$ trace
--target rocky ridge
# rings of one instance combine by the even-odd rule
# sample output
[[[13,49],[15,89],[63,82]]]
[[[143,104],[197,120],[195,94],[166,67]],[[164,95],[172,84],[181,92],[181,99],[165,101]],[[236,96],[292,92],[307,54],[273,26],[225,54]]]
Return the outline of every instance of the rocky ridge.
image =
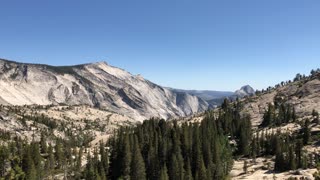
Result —
[[[196,113],[202,112],[208,109],[209,104],[200,98],[184,93],[178,93],[150,82],[139,75],[133,75],[122,69],[111,66],[104,62],[71,66],[55,66],[32,64],[21,63],[0,59],[0,104],[7,105],[30,105],[34,104],[43,105],[88,105],[92,107],[101,108],[114,112],[125,115],[133,119],[140,121],[153,117],[157,117],[167,119],[186,116]]]

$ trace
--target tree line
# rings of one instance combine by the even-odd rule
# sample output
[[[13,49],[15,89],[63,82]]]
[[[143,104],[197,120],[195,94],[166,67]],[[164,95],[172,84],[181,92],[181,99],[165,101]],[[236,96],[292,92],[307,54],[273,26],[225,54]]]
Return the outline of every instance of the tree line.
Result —
[[[183,180],[188,179],[202,180],[211,179],[223,179],[227,177],[233,165],[233,155],[241,156],[250,154],[251,131],[250,117],[240,117],[241,102],[232,104],[225,100],[220,111],[217,113],[213,111],[206,112],[204,119],[199,123],[188,123],[167,122],[163,120],[153,119],[146,121],[135,127],[124,127],[118,130],[116,134],[110,139],[106,147],[101,147],[95,150],[93,156],[88,156],[88,163],[84,171],[84,175],[85,179],[124,179],[141,180],[145,179],[174,180],[179,179]],[[110,153],[110,157],[106,156]]]
[[[133,127],[120,127],[106,143],[102,143],[91,151],[84,147],[83,143],[74,143],[79,138],[67,139],[56,138],[53,143],[48,143],[46,133],[42,134],[39,142],[30,142],[14,137],[13,141],[8,140],[7,133],[3,132],[6,142],[0,146],[0,176],[4,179],[49,179],[58,174],[62,174],[65,178],[72,179],[102,180],[111,179],[151,179],[160,180],[193,179],[197,180],[226,179],[232,167],[234,158],[245,157],[252,158],[274,156],[275,160],[274,170],[279,172],[301,168],[314,167],[319,161],[319,156],[307,154],[302,148],[311,142],[310,121],[305,121],[300,132],[292,134],[270,131],[264,131],[253,133],[249,116],[240,114],[243,107],[241,100],[230,102],[226,99],[218,110],[206,112],[202,121],[193,123],[189,122],[166,121],[161,119],[151,119]],[[263,127],[268,127],[290,122],[295,122],[295,109],[291,106],[274,102],[275,106],[270,104],[265,114]],[[313,114],[315,119],[319,119],[319,114],[314,110]],[[86,154],[86,161],[82,160]]]

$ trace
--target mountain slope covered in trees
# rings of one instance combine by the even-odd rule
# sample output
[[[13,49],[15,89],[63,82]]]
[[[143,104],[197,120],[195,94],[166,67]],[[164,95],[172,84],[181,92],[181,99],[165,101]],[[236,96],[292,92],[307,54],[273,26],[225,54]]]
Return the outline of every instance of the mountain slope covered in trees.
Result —
[[[276,178],[280,179],[297,178],[308,178],[319,177],[317,173],[319,166],[319,157],[320,153],[319,138],[319,132],[320,126],[319,121],[320,93],[320,69],[312,70],[309,76],[297,74],[293,80],[282,82],[265,90],[257,91],[256,95],[237,100],[233,102],[225,99],[221,107],[213,111],[216,117],[221,117],[222,112],[225,112],[225,107],[237,107],[240,118],[249,118],[253,128],[249,140],[249,145],[246,149],[245,153],[235,157],[236,161],[235,166],[230,175],[235,179],[259,179]],[[193,116],[182,120],[180,122],[199,123],[205,119],[206,114]],[[224,117],[224,123],[228,124],[234,118],[230,115]],[[241,144],[237,144],[240,141],[236,141],[237,147],[242,149]],[[241,134],[233,137],[241,139]],[[235,127],[231,126],[231,131]],[[238,164],[242,164],[241,168]]]
[[[290,105],[292,110],[294,109],[298,118],[301,118],[306,116],[310,116],[313,110],[320,111],[320,74],[315,70],[313,70],[310,76],[300,75],[302,74],[297,74],[293,80],[283,81],[271,88],[271,86],[264,90],[258,91],[256,96],[246,99],[244,104],[243,113],[248,114],[252,117],[252,122],[254,126],[258,126],[262,122],[264,113],[270,104],[277,106],[282,104],[285,105]]]
[[[308,179],[319,178],[320,158],[319,133],[320,123],[319,125],[320,97],[320,69],[312,70],[309,76],[297,74],[293,80],[282,82],[272,87],[267,88],[266,90],[258,91],[256,96],[250,97],[242,100],[243,106],[241,112],[242,115],[250,115],[252,123],[254,127],[253,135],[251,141],[251,146],[250,155],[241,160],[243,162],[243,174],[239,173],[235,175],[236,179],[238,174],[239,179],[250,179],[274,178],[283,179],[306,178]],[[263,158],[266,163],[261,163],[257,166],[257,158]],[[267,172],[273,172],[272,176],[268,175]]]

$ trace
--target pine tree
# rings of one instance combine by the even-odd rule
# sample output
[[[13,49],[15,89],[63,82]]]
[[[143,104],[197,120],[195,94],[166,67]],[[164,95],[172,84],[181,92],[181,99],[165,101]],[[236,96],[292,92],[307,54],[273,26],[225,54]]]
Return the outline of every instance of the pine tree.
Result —
[[[170,165],[169,173],[170,179],[175,179],[180,180],[179,164],[175,154],[172,154],[171,158]]]
[[[51,144],[49,144],[48,151],[48,157],[45,163],[45,168],[47,176],[51,176],[52,172],[52,171],[55,167],[55,161],[53,152],[53,148]]]
[[[41,149],[41,153],[47,153],[47,145],[45,137],[45,136],[42,132],[40,140]]]
[[[55,158],[57,163],[57,167],[60,169],[61,168],[63,168],[64,163],[65,159],[62,147],[62,145],[59,140],[56,141],[55,150]]]
[[[107,148],[105,148],[103,142],[100,142],[100,147],[101,163],[102,168],[101,170],[101,174],[105,174],[104,175],[105,178],[108,174],[109,170],[109,160],[108,156],[109,157],[108,153],[109,153]],[[131,157],[130,158],[131,160]],[[103,171],[105,172],[102,172]]]
[[[81,169],[82,165],[82,158],[83,154],[83,150],[82,146],[79,150],[79,151],[76,162],[76,169]]]
[[[11,177],[12,178],[10,179],[14,179],[20,180],[25,179],[26,174],[24,173],[20,166],[16,163],[16,164],[13,168],[14,173],[13,174]],[[9,179],[11,178],[6,178]]]
[[[248,117],[244,117],[246,118],[242,119],[243,122],[240,127],[240,132],[239,145],[239,154],[245,155],[245,156],[249,155],[250,151],[251,133],[251,125],[250,118]]]
[[[244,161],[243,170],[246,175],[248,172],[248,162],[246,161]]]
[[[161,170],[159,180],[169,180],[168,171],[166,165],[164,165]]]
[[[138,139],[136,136],[134,139],[134,142],[131,165],[131,179],[134,180],[146,180],[146,174],[145,165],[141,152],[139,145]]]
[[[102,166],[100,168],[102,169],[99,170],[100,174],[99,172],[101,179],[102,180],[106,180],[107,179],[107,175],[105,174],[105,170],[106,169],[102,168]]]
[[[314,119],[314,122],[317,124],[319,124],[319,113],[314,109],[313,108],[312,115]]]
[[[129,180],[130,178],[130,173],[131,159],[132,155],[131,155],[129,139],[128,135],[125,136],[123,141],[124,141],[122,152],[122,175],[124,180]]]
[[[283,153],[279,152],[276,154],[275,165],[275,169],[274,167],[275,171],[283,172],[281,171],[283,171],[285,166],[284,165],[284,160],[285,162],[283,155]]]
[[[31,154],[31,149],[29,145],[28,146],[27,144],[26,149],[24,156],[22,160],[22,166],[23,170],[26,174],[26,179],[28,179],[32,180],[37,178],[37,175],[35,167]]]
[[[5,172],[6,168],[6,164],[7,160],[9,157],[9,152],[7,148],[8,147],[3,146],[0,146],[0,177],[4,177]]]
[[[201,157],[200,162],[196,162],[200,164],[197,165],[198,167],[196,171],[195,180],[202,180],[207,179],[207,178],[206,174],[207,176],[206,170],[203,159]]]
[[[176,174],[177,176],[173,179],[183,180],[184,178],[185,171],[184,168],[184,160],[181,154],[181,150],[180,146],[181,144],[179,136],[179,131],[177,128],[176,130],[172,132],[173,136],[173,155],[175,159],[177,164],[173,165],[176,169]]]
[[[42,171],[42,167],[41,162],[42,164],[42,158],[40,154],[40,151],[39,144],[34,142],[32,144],[31,142],[32,157],[34,164],[37,174],[37,179],[42,179],[43,172]]]
[[[283,150],[282,146],[281,146],[282,144],[281,137],[277,136],[275,137],[276,139],[276,148],[275,146],[276,152],[275,164],[274,169],[276,171],[280,171],[280,173],[283,169],[285,165],[284,163]]]
[[[307,145],[309,143],[311,134],[310,135],[310,131],[309,124],[310,126],[310,121],[307,119],[305,122],[303,130],[303,141],[304,145]]]
[[[206,169],[206,174],[207,172],[206,177],[208,179],[214,179],[214,172],[215,168],[211,160],[210,161]]]
[[[303,166],[302,157],[303,159],[303,154],[302,150],[303,146],[303,141],[301,140],[297,140],[295,147],[295,153],[296,155],[298,168],[300,168]]]
[[[189,157],[186,164],[186,169],[185,167],[186,171],[185,176],[185,180],[192,180],[193,178],[191,168]]]
[[[296,116],[296,112],[294,106],[292,109],[292,121],[295,122],[296,122],[297,117]]]
[[[199,127],[196,126],[195,133],[195,135],[193,151],[194,149],[193,153],[194,171],[195,180],[199,180],[206,179],[206,168],[204,164],[201,148],[201,144],[199,132]]]
[[[151,179],[155,179],[160,176],[159,175],[160,171],[159,160],[157,156],[157,153],[153,145],[150,142],[148,149],[148,154],[146,159],[147,173],[147,177]]]
[[[271,103],[270,105],[269,103],[268,108],[263,117],[263,121],[261,125],[262,127],[266,127],[272,125],[274,123],[275,123],[276,116],[275,113],[275,108]]]
[[[90,156],[91,156],[90,153],[88,153],[87,158],[87,162],[86,167],[84,172],[84,176],[86,180],[94,180],[96,178],[96,174],[94,165],[92,160]]]
[[[278,125],[276,126],[280,125],[286,121],[286,112],[284,104],[281,104],[279,108],[279,111],[278,116],[275,121],[276,121],[275,124],[276,125]]]
[[[121,175],[121,158],[119,154],[120,154],[121,146],[120,148],[121,143],[119,139],[120,139],[119,137],[122,132],[121,133],[121,129],[119,129],[119,130],[115,136],[109,140],[110,150],[111,155],[110,156],[110,162],[109,175],[111,179],[118,179]]]
[[[258,144],[257,140],[258,141],[257,139],[259,138],[255,137],[253,139],[252,137],[252,141],[251,145],[252,143],[251,152],[251,156],[254,160],[255,159],[258,153],[258,147],[257,142]]]
[[[289,166],[291,170],[295,170],[297,168],[296,163],[296,158],[294,152],[293,146],[292,146],[290,147],[289,148],[289,158],[288,156],[289,160]]]
[[[37,173],[33,162],[30,162],[32,163],[28,165],[30,165],[27,172],[26,173],[26,179],[34,180],[37,179]]]

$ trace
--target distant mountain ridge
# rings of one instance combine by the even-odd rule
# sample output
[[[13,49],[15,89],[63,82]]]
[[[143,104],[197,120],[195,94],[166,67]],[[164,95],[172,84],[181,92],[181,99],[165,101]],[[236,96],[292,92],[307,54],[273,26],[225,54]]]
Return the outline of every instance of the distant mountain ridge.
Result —
[[[228,91],[222,91],[206,90],[189,90],[177,89],[173,89],[174,91],[179,92],[183,92],[187,93],[191,95],[197,96],[203,99],[204,100],[208,101],[209,100],[216,99],[224,97],[226,97],[230,96],[234,94],[234,92]]]
[[[237,98],[241,98],[247,96],[251,96],[255,94],[255,90],[249,85],[245,85],[238,90],[234,92],[228,91],[224,91],[204,90],[188,90],[176,89],[172,89],[173,91],[178,92],[182,92],[190,94],[198,97],[208,102],[210,106],[210,108],[214,108],[222,104],[223,100],[226,98],[234,100]]]
[[[178,93],[153,83],[145,79],[139,75],[133,75],[122,69],[111,66],[104,62],[95,63],[70,66],[54,66],[39,64],[34,64],[22,63],[0,59],[0,104],[19,105],[24,105],[37,104],[42,105],[55,104],[78,105],[89,105],[93,107],[103,108],[130,117],[139,121],[153,117],[158,117],[166,119],[191,115],[191,114],[206,111],[209,106],[207,102],[198,97],[185,93]]]

